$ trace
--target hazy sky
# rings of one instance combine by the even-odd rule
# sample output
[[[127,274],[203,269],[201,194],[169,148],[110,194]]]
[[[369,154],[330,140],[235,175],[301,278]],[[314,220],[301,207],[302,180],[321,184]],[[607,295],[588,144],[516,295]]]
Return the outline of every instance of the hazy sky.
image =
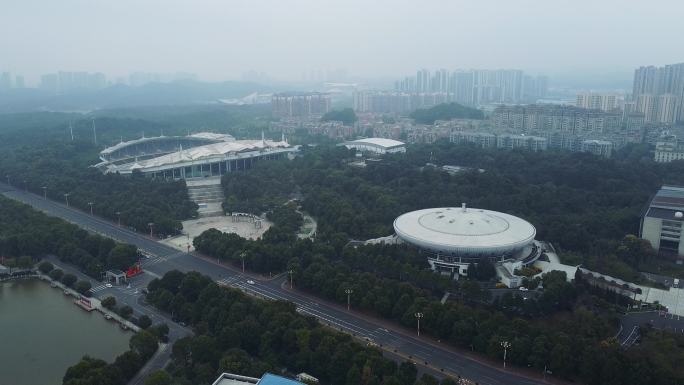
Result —
[[[640,65],[683,62],[684,2],[680,0],[417,0],[413,1],[357,0],[334,1],[318,0],[35,0],[0,0],[0,68],[35,79],[39,74],[61,70],[101,71],[109,76],[124,75],[132,71],[168,72],[183,71],[192,72],[207,80],[239,79],[242,72],[250,70],[263,71],[276,78],[299,80],[303,71],[345,68],[351,75],[389,77],[414,73],[417,68],[519,68],[533,72],[616,71],[627,72]]]

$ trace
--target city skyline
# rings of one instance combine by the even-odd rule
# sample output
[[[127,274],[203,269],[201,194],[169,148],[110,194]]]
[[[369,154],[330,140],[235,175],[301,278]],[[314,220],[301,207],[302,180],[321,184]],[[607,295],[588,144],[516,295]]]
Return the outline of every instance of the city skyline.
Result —
[[[279,80],[302,80],[302,73],[343,69],[354,76],[370,78],[400,76],[419,68],[520,68],[531,73],[542,72],[554,78],[557,73],[627,73],[641,65],[662,65],[679,61],[678,52],[658,42],[684,33],[684,29],[677,19],[679,3],[666,0],[653,1],[648,7],[640,7],[635,3],[568,1],[550,3],[534,0],[511,2],[434,2],[417,7],[410,2],[381,2],[371,5],[358,1],[326,3],[304,0],[286,4],[270,1],[224,3],[206,0],[184,4],[177,1],[172,8],[160,1],[138,2],[124,1],[102,5],[76,0],[53,3],[37,0],[8,4],[0,17],[0,24],[13,33],[0,34],[3,59],[0,70],[23,74],[31,84],[42,74],[58,71],[98,71],[114,78],[132,72],[191,72],[208,81],[235,80],[246,72],[264,73]],[[28,29],[27,18],[40,28]]]

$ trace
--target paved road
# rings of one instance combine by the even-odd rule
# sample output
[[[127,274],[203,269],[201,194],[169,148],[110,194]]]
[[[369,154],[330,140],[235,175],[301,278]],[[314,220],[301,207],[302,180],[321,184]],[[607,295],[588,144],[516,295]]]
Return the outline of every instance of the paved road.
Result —
[[[450,375],[460,375],[475,381],[482,385],[523,385],[544,383],[541,378],[533,379],[474,360],[460,353],[438,346],[426,339],[419,339],[392,328],[388,328],[380,321],[365,317],[285,289],[281,286],[283,279],[247,284],[248,278],[235,271],[207,260],[179,251],[145,236],[120,227],[115,224],[63,205],[34,194],[25,192],[0,183],[0,189],[5,196],[28,204],[50,215],[57,216],[91,231],[134,245],[155,256],[142,262],[146,277],[132,283],[131,288],[108,288],[95,291],[99,298],[112,291],[129,298],[124,301],[138,311],[160,315],[151,308],[139,302],[140,291],[147,281],[175,269],[182,271],[196,271],[209,276],[221,284],[239,288],[248,293],[266,298],[290,301],[296,304],[299,312],[314,316],[322,322],[360,337],[365,337],[389,350],[398,352],[420,364],[427,363],[438,371],[443,370]]]

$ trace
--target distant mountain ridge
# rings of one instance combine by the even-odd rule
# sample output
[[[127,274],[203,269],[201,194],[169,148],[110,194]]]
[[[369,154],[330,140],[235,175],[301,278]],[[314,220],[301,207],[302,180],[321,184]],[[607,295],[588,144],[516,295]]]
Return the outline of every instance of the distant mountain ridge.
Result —
[[[218,99],[229,98],[239,98],[255,92],[265,92],[274,91],[273,87],[251,82],[228,81],[217,83],[212,83],[193,81],[180,81],[169,83],[150,83],[142,86],[134,87],[123,85],[116,85],[94,91],[86,91],[62,95],[53,95],[39,89],[14,89],[7,92],[0,93],[0,113],[28,112],[33,111],[60,111],[67,112],[76,111],[83,112],[102,109],[142,106],[215,103]]]

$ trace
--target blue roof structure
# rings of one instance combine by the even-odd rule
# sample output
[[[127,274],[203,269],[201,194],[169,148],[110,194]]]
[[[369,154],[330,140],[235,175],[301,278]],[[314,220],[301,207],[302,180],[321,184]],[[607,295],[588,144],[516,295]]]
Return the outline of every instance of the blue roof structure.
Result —
[[[256,385],[304,385],[303,383],[290,379],[272,374],[266,372],[262,377]]]

